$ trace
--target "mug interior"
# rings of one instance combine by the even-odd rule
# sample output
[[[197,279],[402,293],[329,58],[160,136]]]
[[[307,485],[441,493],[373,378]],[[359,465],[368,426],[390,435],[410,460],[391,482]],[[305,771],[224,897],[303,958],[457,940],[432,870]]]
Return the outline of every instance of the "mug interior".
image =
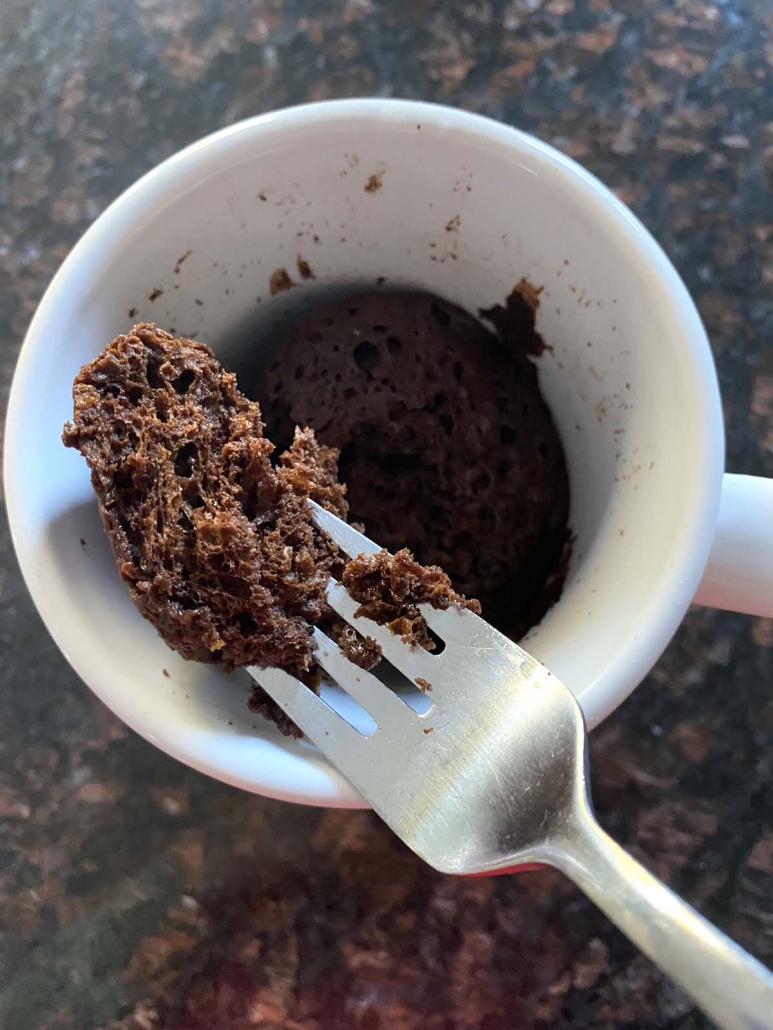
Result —
[[[130,605],[102,530],[84,461],[60,444],[61,425],[71,414],[71,383],[79,368],[117,334],[143,319],[210,344],[223,362],[248,375],[282,325],[333,292],[375,286],[425,288],[474,312],[502,301],[522,277],[541,290],[537,324],[549,348],[539,360],[541,386],[566,449],[572,494],[573,557],[562,599],[529,634],[525,645],[575,692],[591,726],[608,714],[649,670],[678,624],[701,576],[713,534],[722,469],[722,431],[716,380],[705,334],[685,288],[663,254],[635,218],[589,175],[549,148],[504,126],[461,112],[401,101],[351,101],[291,109],[235,126],[180,153],[136,184],[99,219],[71,254],[49,289],[30,328],[13,386],[7,434],[6,481],[14,540],[32,594],[59,646],[86,682],[132,727],[182,760],[229,783],[272,796],[320,804],[357,805],[360,797],[309,743],[288,740],[247,710],[248,677],[186,662],[170,651]]]

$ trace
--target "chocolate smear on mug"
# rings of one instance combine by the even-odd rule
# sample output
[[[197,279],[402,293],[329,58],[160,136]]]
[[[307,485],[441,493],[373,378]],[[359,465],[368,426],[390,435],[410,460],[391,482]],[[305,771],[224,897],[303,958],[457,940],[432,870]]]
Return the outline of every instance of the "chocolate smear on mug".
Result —
[[[503,305],[497,304],[488,309],[479,309],[480,317],[492,324],[502,341],[524,353],[537,357],[547,351],[553,351],[551,347],[536,330],[536,313],[539,307],[539,299],[544,287],[535,287],[523,277],[515,286]]]
[[[274,296],[279,293],[289,290],[295,285],[285,267],[279,267],[271,274],[269,282],[270,294]]]

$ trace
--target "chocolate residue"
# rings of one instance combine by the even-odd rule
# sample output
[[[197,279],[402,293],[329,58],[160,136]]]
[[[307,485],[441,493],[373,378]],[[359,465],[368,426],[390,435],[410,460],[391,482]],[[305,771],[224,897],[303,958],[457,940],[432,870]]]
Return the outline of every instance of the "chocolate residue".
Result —
[[[175,265],[174,273],[179,275],[182,264],[192,255],[193,251],[194,250],[190,249],[179,257]]]
[[[133,319],[137,314],[137,307],[133,307],[129,309],[128,313],[128,317]]]
[[[445,226],[445,231],[448,233],[455,233],[459,231],[460,225],[460,216],[456,215],[448,221],[448,222]]]
[[[300,255],[298,255],[296,265],[297,263],[298,272],[302,279],[307,280],[316,278],[308,262]]]
[[[162,296],[164,292],[162,288],[157,287],[152,290],[147,299],[152,302],[156,300],[158,297]]]
[[[288,273],[286,269],[282,267],[275,270],[272,274],[269,281],[270,291],[272,296],[290,289],[295,285]]]
[[[502,341],[524,353],[537,357],[546,351],[552,351],[552,347],[546,343],[535,327],[535,316],[539,306],[539,297],[544,287],[536,287],[523,277],[515,286],[506,300],[506,307],[497,304],[488,309],[479,309],[480,316],[491,323],[495,328]]]
[[[370,175],[364,189],[365,192],[372,193],[378,192],[382,187],[385,170],[382,170]]]
[[[428,681],[421,677],[417,677],[414,681],[419,688],[424,692],[431,692],[432,688]]]

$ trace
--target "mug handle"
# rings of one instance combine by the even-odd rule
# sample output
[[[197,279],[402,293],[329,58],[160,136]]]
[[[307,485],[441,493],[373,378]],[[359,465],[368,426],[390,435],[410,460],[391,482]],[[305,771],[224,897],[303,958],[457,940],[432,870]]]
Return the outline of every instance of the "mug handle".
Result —
[[[773,618],[773,480],[743,475],[724,474],[717,527],[707,566],[694,600],[697,604],[759,616]]]

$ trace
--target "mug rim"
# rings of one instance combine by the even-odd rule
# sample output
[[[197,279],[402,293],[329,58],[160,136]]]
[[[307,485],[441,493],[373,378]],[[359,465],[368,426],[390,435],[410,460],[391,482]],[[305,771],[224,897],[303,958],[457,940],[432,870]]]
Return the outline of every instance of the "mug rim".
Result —
[[[597,707],[601,721],[633,690],[666,647],[690,603],[705,567],[716,525],[724,461],[724,434],[718,384],[711,351],[699,316],[685,284],[661,248],[640,221],[600,181],[567,156],[528,134],[487,117],[440,105],[407,100],[356,98],[304,104],[266,113],[231,125],[192,143],[151,169],[114,200],[86,231],[64,261],[44,293],[25,336],[15,370],[8,403],[4,463],[7,507],[12,538],[27,587],[52,637],[80,677],[112,707],[94,684],[99,669],[81,657],[68,655],[68,643],[58,631],[56,603],[47,592],[46,585],[32,575],[29,540],[24,540],[23,470],[18,445],[25,408],[25,387],[34,358],[44,345],[59,294],[67,290],[84,257],[93,260],[94,252],[111,252],[125,231],[126,223],[167,195],[179,196],[186,182],[198,183],[221,168],[235,164],[231,157],[244,143],[270,133],[293,134],[344,121],[361,120],[373,125],[418,122],[469,138],[485,138],[489,145],[536,155],[579,191],[595,201],[643,256],[663,291],[664,303],[668,303],[681,344],[688,351],[699,377],[703,431],[699,434],[700,448],[693,456],[699,484],[691,511],[685,513],[685,529],[679,542],[678,557],[664,582],[662,593],[672,599],[647,626],[647,632],[626,643],[629,661],[639,668],[638,677],[619,680]],[[236,784],[277,797],[325,805],[354,806],[363,802],[342,777],[331,792],[286,791],[275,784],[261,782],[259,769],[253,782]],[[154,727],[139,726],[122,710],[119,716],[137,731],[172,755],[226,782],[237,782],[202,759],[193,761]]]

